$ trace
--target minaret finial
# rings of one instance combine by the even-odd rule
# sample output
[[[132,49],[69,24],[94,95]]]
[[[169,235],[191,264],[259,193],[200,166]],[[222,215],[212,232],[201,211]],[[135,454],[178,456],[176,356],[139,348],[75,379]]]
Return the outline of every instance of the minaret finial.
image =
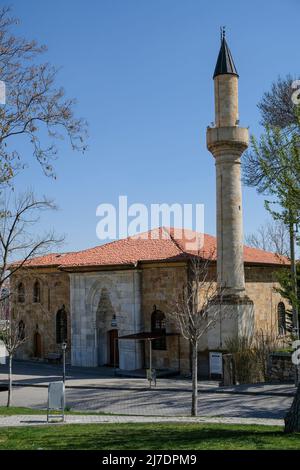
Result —
[[[225,26],[221,26],[220,29],[220,33],[221,43],[225,38],[226,32],[226,28]]]
[[[217,75],[230,74],[238,76],[234,63],[232,56],[225,38],[226,33],[225,26],[220,26],[220,33],[221,45],[213,77],[214,79]]]

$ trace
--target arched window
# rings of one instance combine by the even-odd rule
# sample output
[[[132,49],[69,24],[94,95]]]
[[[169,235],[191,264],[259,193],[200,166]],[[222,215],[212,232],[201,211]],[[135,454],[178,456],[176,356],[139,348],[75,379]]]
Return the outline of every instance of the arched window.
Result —
[[[151,316],[151,331],[152,333],[156,333],[161,335],[161,337],[152,341],[152,349],[155,350],[166,350],[166,322],[164,313],[156,308],[154,305],[154,309]]]
[[[37,281],[35,281],[33,289],[33,302],[36,303],[40,303],[41,298],[41,294],[40,283],[37,279]]]
[[[20,303],[24,303],[25,301],[25,290],[24,285],[21,281],[18,285],[18,302]]]
[[[279,334],[283,335],[286,334],[286,313],[285,306],[283,302],[279,302],[277,309],[278,319],[278,328]]]
[[[51,308],[51,289],[52,288],[48,287],[47,296],[47,306],[49,312]]]
[[[33,337],[33,345],[34,357],[39,358],[43,357],[42,356],[42,340],[41,335],[38,330],[38,324],[37,327]]]
[[[18,327],[18,338],[20,341],[24,341],[25,339],[25,324],[22,319],[20,322],[19,320]]]
[[[56,315],[56,344],[60,344],[67,341],[67,315],[64,304],[61,309],[59,309]]]

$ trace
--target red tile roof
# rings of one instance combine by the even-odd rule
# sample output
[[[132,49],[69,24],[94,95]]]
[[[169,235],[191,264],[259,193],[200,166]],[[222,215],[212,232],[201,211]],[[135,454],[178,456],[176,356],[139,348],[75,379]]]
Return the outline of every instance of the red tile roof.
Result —
[[[26,262],[26,266],[60,266],[62,257],[66,256],[66,253],[51,253],[46,255],[35,257]],[[18,263],[16,262],[17,263],[12,263],[12,266]]]
[[[216,260],[216,238],[207,234],[200,234],[191,230],[186,230],[162,227],[164,228],[155,229],[148,232],[94,247],[90,249],[77,252],[72,252],[64,254],[52,254],[30,260],[26,265],[31,267],[56,266],[62,268],[61,269],[100,266],[135,265],[139,262],[152,261],[179,261],[185,259],[192,254],[198,254],[204,258],[210,257]],[[244,261],[247,263],[276,264],[289,264],[288,259],[270,252],[245,246],[244,249]]]

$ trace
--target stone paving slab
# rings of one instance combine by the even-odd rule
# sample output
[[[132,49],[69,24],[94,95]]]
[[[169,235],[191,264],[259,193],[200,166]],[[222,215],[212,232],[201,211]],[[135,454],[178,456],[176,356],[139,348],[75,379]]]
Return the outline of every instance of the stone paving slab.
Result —
[[[213,417],[156,417],[134,416],[129,416],[81,415],[66,415],[64,423],[47,423],[46,417],[42,415],[20,415],[14,416],[0,417],[0,427],[9,427],[32,426],[50,425],[75,424],[104,424],[115,423],[119,424],[124,423],[204,423],[227,424],[233,424],[277,426],[283,426],[284,424],[283,419],[268,419],[228,417],[229,418]]]

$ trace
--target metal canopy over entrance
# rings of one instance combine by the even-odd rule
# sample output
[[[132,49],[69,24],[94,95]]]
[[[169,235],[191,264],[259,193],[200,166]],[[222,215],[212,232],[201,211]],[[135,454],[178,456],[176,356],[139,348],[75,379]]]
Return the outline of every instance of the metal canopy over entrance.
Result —
[[[173,336],[178,338],[178,344],[177,342],[178,350],[178,372],[180,372],[180,334],[178,333],[164,333],[163,335],[159,333],[151,332],[140,332],[138,333],[125,335],[118,338],[120,340],[125,339],[123,340],[147,341],[149,345],[149,369],[152,370],[152,341],[153,341],[160,338],[164,336],[169,337]]]

